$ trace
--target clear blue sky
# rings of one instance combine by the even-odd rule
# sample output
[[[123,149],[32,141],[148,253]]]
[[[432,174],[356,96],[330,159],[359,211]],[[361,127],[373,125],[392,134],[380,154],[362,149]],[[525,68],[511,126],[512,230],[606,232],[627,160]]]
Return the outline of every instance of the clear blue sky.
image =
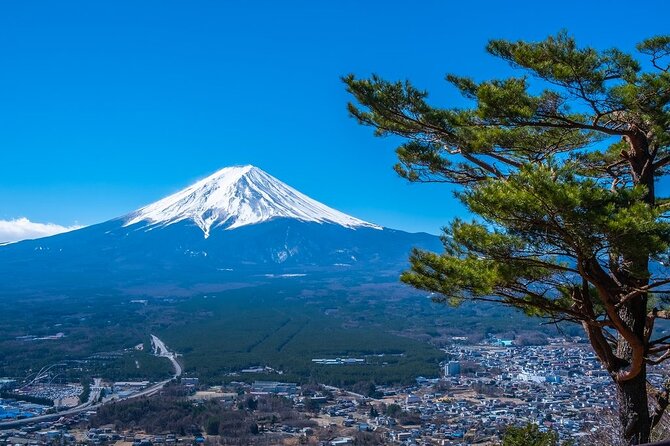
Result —
[[[339,77],[351,72],[364,76],[374,72],[391,79],[408,78],[430,91],[436,104],[458,105],[461,101],[442,79],[448,71],[482,79],[510,74],[505,64],[486,55],[483,48],[489,38],[538,39],[564,28],[588,45],[631,49],[642,38],[668,32],[669,3],[660,0],[634,5],[629,1],[491,2],[473,1],[235,1],[9,1],[0,2],[0,220],[24,217],[40,222],[91,224],[119,216],[170,193],[222,167],[235,164],[253,164],[328,205],[361,218],[395,228],[433,232],[462,211],[445,186],[408,185],[393,172],[395,141],[373,137],[369,128],[359,127],[346,113],[347,96]]]

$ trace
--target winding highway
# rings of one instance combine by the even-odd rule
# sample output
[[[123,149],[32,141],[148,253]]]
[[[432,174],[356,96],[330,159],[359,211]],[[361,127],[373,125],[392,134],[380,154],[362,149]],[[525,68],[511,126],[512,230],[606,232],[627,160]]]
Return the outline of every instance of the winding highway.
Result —
[[[175,371],[174,378],[179,377],[182,373],[182,367],[176,359],[177,354],[169,350],[164,343],[164,342],[154,335],[151,335],[152,344],[154,348],[154,353],[156,356],[165,357],[169,359],[172,363]]]
[[[77,414],[85,411],[94,410],[102,406],[111,402],[124,401],[155,394],[163,388],[166,384],[180,376],[183,370],[181,365],[176,359],[177,353],[170,351],[162,340],[152,334],[151,339],[153,350],[155,355],[169,359],[173,366],[174,370],[174,374],[172,378],[153,384],[146,388],[138,392],[123,398],[119,398],[109,399],[99,403],[94,403],[97,398],[93,398],[93,394],[100,395],[100,382],[96,380],[95,384],[98,388],[98,392],[91,392],[92,394],[88,401],[73,408],[58,412],[53,414],[43,415],[25,419],[0,422],[0,430],[9,429],[33,423],[58,419],[65,416]]]

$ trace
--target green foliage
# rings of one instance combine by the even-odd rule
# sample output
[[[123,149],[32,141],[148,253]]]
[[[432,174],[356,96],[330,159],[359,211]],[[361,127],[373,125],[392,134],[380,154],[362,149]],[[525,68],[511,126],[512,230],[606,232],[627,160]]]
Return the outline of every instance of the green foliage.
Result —
[[[395,170],[411,181],[453,182],[463,187],[456,195],[478,219],[468,223],[456,220],[444,230],[444,253],[414,251],[411,257],[411,269],[401,276],[403,281],[419,288],[437,293],[436,300],[457,305],[468,299],[486,300],[492,296],[506,304],[523,309],[527,314],[562,318],[572,305],[568,283],[580,288],[585,280],[597,286],[582,268],[585,263],[612,275],[619,282],[651,279],[647,259],[664,260],[670,246],[670,226],[665,217],[667,207],[655,204],[654,177],[662,174],[669,161],[670,77],[666,70],[644,71],[634,57],[615,49],[600,51],[590,47],[580,48],[565,31],[539,42],[492,40],[486,50],[524,72],[525,76],[480,82],[450,73],[446,79],[474,104],[472,108],[439,108],[428,104],[428,93],[407,82],[389,82],[375,75],[368,79],[357,79],[353,74],[342,78],[358,104],[349,104],[349,112],[362,124],[374,127],[376,135],[398,135],[408,140],[396,149],[400,161]],[[655,65],[669,54],[670,37],[664,36],[646,40],[637,47],[643,54],[651,55]],[[532,79],[537,80],[543,91],[531,86]],[[579,319],[577,314],[568,314],[568,318]]]
[[[210,435],[221,435],[223,444],[250,444],[249,436],[259,434],[259,424],[279,423],[300,427],[313,426],[313,423],[294,410],[289,400],[273,396],[259,397],[255,411],[237,410],[214,400],[208,400],[197,404],[187,399],[184,390],[177,386],[168,386],[161,395],[107,404],[99,408],[90,421],[91,426],[114,425],[120,430],[134,428],[153,434],[161,434],[171,432],[181,435],[200,435],[203,431]]]
[[[90,396],[91,388],[91,381],[90,377],[85,376],[81,378],[81,383],[83,388],[82,392],[79,397],[79,400],[80,404],[86,403],[88,400]]]
[[[248,397],[245,402],[246,408],[247,410],[252,411],[256,410],[258,405],[257,400],[252,397]]]
[[[386,408],[385,414],[388,416],[393,417],[397,417],[402,411],[402,409],[400,405],[392,403],[393,404],[389,404]]]
[[[262,288],[236,291],[218,299],[193,299],[178,306],[179,314],[207,313],[202,318],[173,324],[157,333],[172,348],[183,353],[186,372],[198,376],[205,383],[218,384],[222,382],[243,379],[248,381],[273,379],[289,382],[305,383],[313,381],[335,385],[350,386],[360,381],[382,384],[396,382],[413,382],[418,373],[424,376],[436,376],[441,355],[438,349],[424,343],[388,333],[368,321],[363,327],[344,328],[342,319],[323,316],[323,308],[339,307],[347,315],[356,313],[358,307],[352,308],[331,296],[308,305],[302,300],[287,299],[275,290]],[[311,358],[348,357],[366,357],[366,364],[328,366],[312,363]],[[266,365],[282,371],[283,375],[251,374],[229,375],[244,368]]]
[[[219,424],[220,424],[219,420],[215,417],[212,417],[208,419],[208,420],[205,427],[205,431],[207,435],[219,435]]]
[[[629,258],[645,254],[657,259],[667,251],[670,243],[670,224],[662,217],[664,210],[646,205],[640,198],[647,192],[641,187],[612,191],[598,187],[593,180],[576,177],[567,167],[559,170],[538,166],[532,169],[525,167],[505,181],[489,180],[461,194],[462,199],[471,211],[482,217],[488,223],[454,221],[446,232],[444,254],[415,251],[411,259],[413,269],[402,276],[402,280],[418,288],[434,291],[448,297],[450,302],[460,302],[464,299],[495,294],[503,296],[503,302],[523,308],[535,307],[544,314],[557,314],[568,309],[572,302],[562,299],[557,290],[556,272],[579,274],[565,259],[573,252],[597,253],[607,250],[614,254],[625,253]],[[649,271],[629,268],[629,272],[644,280],[648,277]],[[548,241],[561,255],[552,255]],[[536,285],[530,290],[524,284],[532,280]]]
[[[148,337],[147,320],[160,322],[166,309],[157,307],[155,314],[149,314],[137,305],[128,305],[129,298],[108,290],[95,295],[75,295],[39,298],[18,296],[13,300],[0,301],[0,330],[3,334],[0,344],[0,376],[25,377],[29,370],[35,372],[46,365],[63,364],[60,377],[69,382],[79,382],[83,376],[99,376],[112,380],[148,379],[157,380],[170,376],[172,371],[170,363],[164,359],[152,356],[150,351],[134,351],[132,347]],[[40,337],[51,335],[58,331],[65,333],[65,337],[55,340],[41,340],[27,341],[16,338],[28,335]]]
[[[519,427],[511,426],[507,428],[503,437],[502,446],[559,446],[559,441],[558,434],[554,431],[550,430],[545,432],[540,431],[539,427],[534,424],[529,424],[525,426]],[[568,446],[567,443],[563,443],[564,446]]]
[[[318,413],[318,412],[320,408],[320,404],[316,401],[311,398],[305,398],[304,403],[306,412],[307,411],[313,413]]]
[[[64,363],[59,376],[70,382],[79,382],[82,375],[99,376],[113,381],[140,380],[159,381],[172,375],[172,365],[164,358],[153,356],[149,347],[149,333],[157,334],[173,349],[184,355],[183,362],[187,372],[199,377],[204,384],[220,384],[224,381],[266,379],[304,383],[314,381],[347,386],[363,380],[377,383],[412,382],[416,375],[437,376],[441,352],[423,341],[396,335],[403,332],[412,334],[424,329],[426,320],[441,313],[428,302],[415,302],[393,276],[388,283],[357,288],[358,284],[338,283],[331,289],[324,289],[323,283],[297,283],[233,290],[215,295],[178,300],[149,299],[148,305],[128,304],[132,297],[112,294],[87,296],[73,296],[69,299],[21,299],[0,303],[0,330],[4,335],[0,342],[0,376],[25,377],[29,369],[35,370],[57,363]],[[369,364],[332,367],[313,364],[311,358],[367,355]],[[245,367],[267,365],[285,372],[283,376],[259,374],[228,375]],[[55,324],[67,335],[59,340],[23,341],[15,338],[29,334],[40,336],[53,334]],[[483,333],[484,326],[475,315],[476,310],[467,309],[462,315],[475,331]],[[502,330],[511,323],[501,316],[494,324]],[[324,314],[324,309],[338,308],[336,315]],[[139,351],[133,348],[143,341],[145,350]],[[382,306],[377,303],[389,299],[393,300]],[[297,298],[312,292],[313,297]]]
[[[400,277],[405,283],[433,293],[436,301],[459,305],[468,301],[490,301],[523,310],[528,315],[578,323],[584,327],[598,357],[618,384],[637,378],[644,384],[645,363],[653,365],[670,358],[670,346],[650,339],[656,317],[670,318],[670,312],[654,310],[648,314],[649,294],[670,295],[668,201],[656,196],[656,183],[670,168],[670,36],[658,36],[641,42],[637,50],[652,62],[645,64],[616,48],[605,50],[579,46],[565,31],[539,42],[492,40],[486,50],[522,72],[519,76],[480,82],[450,73],[446,78],[465,98],[469,107],[440,108],[428,103],[428,93],[407,82],[389,82],[375,75],[363,80],[351,75],[342,78],[356,102],[349,104],[349,112],[361,124],[373,127],[377,136],[396,135],[405,140],[397,149],[399,163],[394,167],[400,175],[412,182],[443,182],[458,185],[456,196],[476,218],[472,222],[455,221],[444,230],[442,254],[417,250],[410,255],[411,268]],[[661,418],[659,414],[649,418],[645,388],[620,385],[620,392],[644,395],[634,408],[621,406],[628,444],[646,443],[650,426]],[[606,327],[617,332],[616,339]],[[664,398],[658,404],[665,409]]]

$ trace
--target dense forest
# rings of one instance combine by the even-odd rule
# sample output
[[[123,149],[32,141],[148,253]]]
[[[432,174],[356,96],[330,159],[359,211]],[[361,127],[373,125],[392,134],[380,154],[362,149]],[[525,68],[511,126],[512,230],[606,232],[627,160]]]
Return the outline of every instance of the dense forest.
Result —
[[[324,287],[307,281],[277,286],[259,286],[219,293],[178,299],[141,296],[132,297],[103,290],[96,294],[28,299],[17,298],[14,305],[0,305],[0,375],[21,378],[46,366],[60,365],[56,373],[67,382],[79,382],[83,376],[100,376],[109,380],[161,380],[172,374],[170,362],[151,355],[149,335],[156,334],[172,349],[181,354],[186,373],[200,378],[202,383],[216,385],[233,380],[274,379],[301,383],[318,382],[347,387],[361,381],[372,381],[376,384],[411,383],[417,376],[436,377],[439,363],[444,358],[438,347],[449,343],[452,336],[467,336],[470,342],[478,342],[488,333],[514,338],[521,344],[546,342],[546,336],[556,334],[556,327],[527,324],[528,319],[511,311],[496,312],[482,318],[487,309],[466,306],[454,312],[446,312],[428,299],[418,298],[396,282],[369,284],[348,283],[344,280]],[[314,364],[312,358],[356,357],[365,359],[365,364],[330,366]],[[281,371],[282,375],[233,374],[252,366],[268,366]],[[65,335],[56,339],[41,339],[60,332]]]

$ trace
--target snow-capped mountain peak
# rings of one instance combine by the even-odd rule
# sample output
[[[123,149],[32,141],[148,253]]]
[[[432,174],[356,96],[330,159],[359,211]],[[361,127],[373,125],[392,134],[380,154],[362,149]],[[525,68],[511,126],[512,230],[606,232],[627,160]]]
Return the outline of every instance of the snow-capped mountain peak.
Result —
[[[152,226],[164,226],[191,219],[203,232],[207,239],[212,228],[220,226],[228,230],[259,223],[277,218],[288,218],[308,222],[337,224],[349,228],[364,227],[380,229],[382,228],[340,212],[312,199],[256,167],[249,165],[223,168],[210,176],[178,192],[138,210],[126,216],[124,226],[144,222]]]

